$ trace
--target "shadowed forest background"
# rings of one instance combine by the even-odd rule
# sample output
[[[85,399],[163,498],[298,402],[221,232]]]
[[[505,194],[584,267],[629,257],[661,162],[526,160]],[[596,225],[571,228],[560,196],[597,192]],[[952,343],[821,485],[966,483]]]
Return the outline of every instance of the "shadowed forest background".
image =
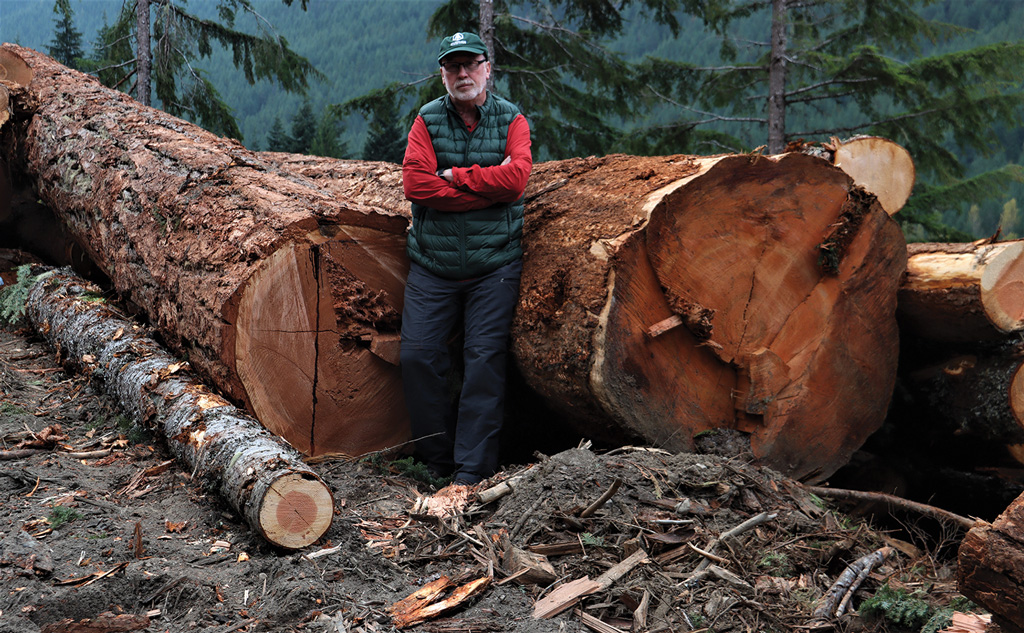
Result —
[[[289,6],[280,0],[252,0],[251,5],[269,26],[316,69],[304,92],[287,91],[274,81],[249,82],[232,63],[231,54],[214,43],[212,57],[191,59],[190,64],[214,86],[234,118],[243,143],[253,149],[399,161],[410,116],[427,95],[440,94],[440,83],[420,81],[435,71],[436,38],[428,33],[428,24],[443,0],[307,0],[304,11],[299,0]],[[958,240],[987,237],[1000,230],[1003,239],[1024,236],[1024,218],[1018,209],[1023,193],[1024,127],[1018,125],[998,124],[993,128],[995,142],[985,151],[948,142],[948,148],[966,168],[965,178],[1002,168],[1015,176],[965,202],[949,196],[946,208],[925,208],[948,233],[903,224],[909,240]],[[745,49],[755,50],[769,28],[764,13],[729,22],[723,39],[696,18],[678,11],[678,33],[631,6],[619,34],[601,43],[632,62],[649,56],[706,67],[723,67],[723,40],[743,59]],[[674,104],[665,101],[635,112],[604,117],[619,135],[583,152],[562,144],[536,144],[536,160],[563,158],[582,153],[713,153],[753,150],[765,144],[764,125],[739,121],[710,122],[704,129],[729,135],[733,143],[683,147],[665,141],[638,146],[639,131],[669,125],[679,117],[679,104],[688,105],[677,96]],[[916,54],[921,58],[1003,42],[1021,42],[1024,2],[1013,0],[946,0],[921,7],[920,16],[963,28],[954,36],[934,42],[922,39]],[[55,44],[60,21],[54,0],[3,0],[0,4],[0,39],[46,52]],[[116,21],[123,0],[65,0],[85,58],[98,57],[99,32]],[[856,99],[820,102],[812,107],[787,112],[787,130],[836,130],[836,136],[850,136],[840,130],[856,117]],[[370,121],[357,110],[338,106],[395,83],[419,84],[419,92],[388,96],[394,109],[379,116],[385,123],[371,132]],[[193,0],[180,3],[193,13],[216,22],[218,1]],[[251,33],[258,27],[253,16],[239,12],[233,28]],[[827,142],[828,135],[807,135],[806,142]],[[495,91],[504,94],[500,77]]]

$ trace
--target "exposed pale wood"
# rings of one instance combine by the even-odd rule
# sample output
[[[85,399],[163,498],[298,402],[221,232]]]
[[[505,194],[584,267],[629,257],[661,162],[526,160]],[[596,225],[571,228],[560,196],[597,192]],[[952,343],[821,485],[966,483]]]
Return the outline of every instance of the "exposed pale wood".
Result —
[[[537,619],[547,619],[555,616],[576,604],[580,598],[600,590],[602,585],[586,576],[558,586],[534,605],[533,617]]]
[[[102,386],[135,421],[158,429],[179,461],[218,492],[260,534],[275,546],[297,550],[316,541],[328,530],[333,518],[333,499],[329,488],[301,459],[301,454],[260,426],[257,421],[215,394],[188,371],[188,365],[169,355],[139,326],[94,298],[103,294],[100,288],[64,271],[54,271],[37,281],[30,291],[26,310],[32,323],[61,353],[66,361],[102,378]]]
[[[416,590],[409,596],[390,607],[388,611],[396,628],[403,629],[440,616],[457,608],[468,600],[484,591],[492,579],[488,576],[483,576],[457,587],[444,598],[438,599],[456,584],[446,576],[442,577]]]
[[[916,171],[911,156],[906,149],[888,139],[870,136],[862,136],[834,143],[833,163],[851,176],[856,184],[863,187],[876,196],[883,208],[891,215],[897,213],[904,205],[909,198],[916,180]]]
[[[549,585],[557,579],[555,570],[545,555],[524,550],[510,545],[504,553],[504,567],[509,573],[517,576],[517,580],[522,584],[532,584],[544,586]]]
[[[901,326],[907,335],[943,341],[964,341],[997,340],[1024,329],[1024,240],[992,243],[944,244],[908,244],[909,257],[906,277],[900,286],[898,310]]]
[[[598,633],[627,633],[622,629],[617,628],[606,623],[598,618],[591,615],[580,609],[576,609],[573,613],[580,618],[581,623],[588,628]]]
[[[942,629],[940,633],[984,633],[987,629],[992,619],[990,614],[982,615],[971,613],[954,612],[951,617],[951,623],[947,628]]]
[[[990,611],[996,624],[1010,623],[1011,630],[1024,628],[1024,528],[1024,494],[1010,504],[1008,508],[991,523],[980,522],[969,531],[961,543],[958,553],[957,566],[958,589],[964,595]]]

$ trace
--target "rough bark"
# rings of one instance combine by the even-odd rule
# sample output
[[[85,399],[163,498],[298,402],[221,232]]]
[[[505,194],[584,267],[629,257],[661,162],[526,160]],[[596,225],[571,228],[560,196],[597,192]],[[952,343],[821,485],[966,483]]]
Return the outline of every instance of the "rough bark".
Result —
[[[912,244],[908,246],[909,255],[906,278],[900,287],[898,317],[906,335],[948,342],[968,342],[1005,339],[1008,334],[1024,330],[1024,240],[993,243],[941,244]]]
[[[1024,547],[1024,494],[1015,500],[992,524],[983,523],[971,529],[961,543],[958,554],[958,588],[960,592],[993,613],[993,622],[1004,626],[1009,623],[1014,631],[1024,627]]]
[[[999,345],[977,345],[968,353],[954,355],[940,362],[917,368],[907,368],[903,384],[913,395],[930,427],[942,436],[970,437],[978,440],[1007,446],[1015,456],[1019,453],[1024,457],[1024,438],[1024,363],[1024,350],[1020,343],[1006,343]],[[910,363],[913,355],[907,352],[902,358],[905,363]]]
[[[366,162],[334,163],[332,192],[230,141],[139,103],[29,49],[7,46],[0,51],[23,58],[34,74],[28,90],[39,105],[20,124],[17,166],[34,181],[40,198],[52,208],[112,282],[117,291],[143,311],[169,345],[234,401],[244,403],[270,429],[307,454],[342,453],[356,455],[402,443],[409,433],[394,360],[373,354],[397,335],[405,275],[404,234],[408,222],[398,166]]]
[[[312,544],[325,534],[333,518],[333,499],[328,487],[293,448],[261,427],[259,423],[205,387],[182,362],[169,355],[141,328],[99,300],[103,290],[63,269],[41,277],[31,288],[27,305],[30,320],[58,351],[64,361],[92,375],[135,421],[159,429],[177,459],[190,471],[205,479],[254,529],[275,546],[296,549]]]
[[[638,438],[676,450],[693,450],[695,434],[722,427],[749,434],[752,450],[762,461],[797,478],[822,479],[841,466],[883,420],[896,373],[895,291],[907,255],[900,230],[869,194],[827,161],[799,153],[780,156],[656,157],[611,156],[537,164],[528,188],[523,290],[513,329],[513,353],[528,383],[590,437]],[[24,169],[37,181],[41,198],[57,209],[124,295],[140,306],[165,338],[229,395],[247,404],[268,428],[309,454],[340,452],[356,454],[399,442],[406,432],[395,352],[406,262],[403,244],[407,210],[396,165],[254,153],[126,98],[33,52],[17,48],[37,73],[31,86],[41,104],[25,131]]]
[[[583,434],[619,442],[626,431],[671,450],[693,450],[695,434],[726,427],[749,433],[754,454],[764,462],[792,476],[822,480],[839,467],[883,421],[895,379],[898,339],[895,317],[896,288],[905,265],[906,247],[898,227],[870,195],[855,187],[847,175],[823,160],[797,153],[778,157],[732,156],[698,159],[683,156],[648,158],[613,156],[538,164],[528,190],[527,241],[522,294],[513,332],[514,353],[529,383],[562,409]],[[677,327],[652,338],[650,328],[675,314],[692,314],[695,305],[713,311],[711,333]]]

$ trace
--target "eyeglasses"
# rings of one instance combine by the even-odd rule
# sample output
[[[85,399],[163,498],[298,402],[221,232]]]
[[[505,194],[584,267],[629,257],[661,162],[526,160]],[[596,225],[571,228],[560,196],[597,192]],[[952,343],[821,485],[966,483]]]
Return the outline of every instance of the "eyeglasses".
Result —
[[[486,59],[479,59],[466,62],[447,62],[441,63],[442,68],[447,72],[451,74],[457,74],[460,72],[460,68],[465,68],[468,73],[472,73],[476,71],[480,65],[486,61]]]

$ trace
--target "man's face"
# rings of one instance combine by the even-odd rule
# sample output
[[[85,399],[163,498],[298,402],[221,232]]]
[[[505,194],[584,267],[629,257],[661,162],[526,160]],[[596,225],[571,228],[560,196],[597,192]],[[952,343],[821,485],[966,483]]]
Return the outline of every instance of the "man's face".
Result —
[[[472,102],[480,105],[485,99],[484,91],[490,74],[490,65],[483,55],[470,53],[454,53],[443,58],[441,65],[441,76],[447,91],[453,100],[464,102]],[[470,70],[477,61],[476,67]]]

